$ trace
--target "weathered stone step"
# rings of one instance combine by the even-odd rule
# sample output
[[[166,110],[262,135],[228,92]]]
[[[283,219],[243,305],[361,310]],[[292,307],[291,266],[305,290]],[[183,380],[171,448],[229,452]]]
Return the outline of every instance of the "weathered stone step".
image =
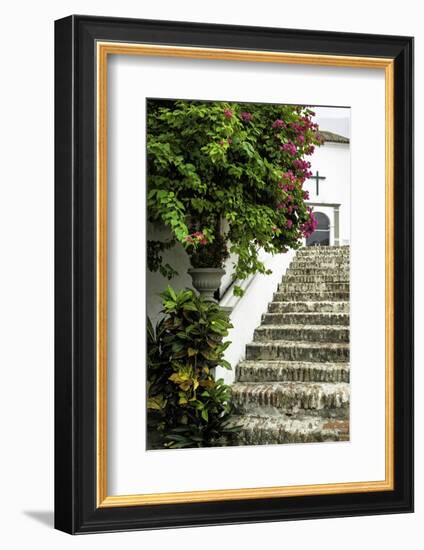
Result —
[[[275,360],[298,361],[323,362],[349,362],[349,343],[310,342],[300,341],[277,340],[272,342],[252,342],[246,346],[246,360]]]
[[[286,272],[285,277],[295,277],[310,276],[314,277],[321,276],[336,276],[343,277],[348,281],[350,277],[350,270],[343,267],[320,267],[306,267],[302,268],[294,267],[290,267]]]
[[[303,313],[308,312],[331,313],[349,313],[349,301],[275,301],[268,304],[268,311],[271,313],[289,313],[294,312]]]
[[[235,373],[236,381],[241,382],[272,382],[276,381],[285,382],[325,382],[329,383],[342,382],[349,382],[350,378],[350,367],[348,363],[318,363],[294,361],[242,361],[237,365]]]
[[[304,282],[290,281],[288,282],[284,282],[279,284],[278,288],[278,292],[301,292],[336,291],[349,292],[349,282]]]
[[[304,313],[292,312],[290,313],[267,313],[262,315],[262,324],[267,325],[287,325],[291,324],[298,325],[335,325],[348,326],[350,318],[348,313],[338,313],[316,312]]]
[[[297,250],[297,256],[312,255],[318,255],[322,254],[328,256],[334,254],[349,254],[350,250],[349,244],[342,246],[325,246],[303,247]]]
[[[344,326],[324,325],[295,325],[262,325],[255,329],[254,338],[254,342],[269,342],[277,340],[286,340],[314,342],[349,342],[349,327]]]
[[[298,301],[302,302],[309,301],[324,301],[328,302],[341,300],[342,301],[349,301],[349,291],[316,291],[302,292],[298,291],[294,292],[279,292],[281,291],[274,293],[273,301],[275,302]]]
[[[349,284],[349,273],[343,274],[339,273],[333,274],[314,274],[310,275],[306,274],[294,274],[291,272],[287,272],[283,278],[281,284],[288,283],[294,283],[298,284],[303,283],[311,283],[315,284],[320,283],[344,283]]]
[[[312,267],[321,268],[331,268],[335,269],[337,268],[344,267],[348,269],[350,266],[350,260],[349,256],[337,256],[329,257],[325,256],[313,257],[303,257],[295,256],[291,262],[289,267],[300,269],[308,269]]]
[[[305,416],[302,418],[266,417],[246,416],[239,416],[233,415],[230,420],[230,425],[235,426],[240,426],[240,431],[238,435],[237,445],[253,445],[328,442],[349,440],[349,421],[337,419],[323,419],[315,416]]]
[[[343,418],[348,416],[350,392],[349,384],[343,383],[284,382],[262,383],[243,383],[237,382],[231,388],[233,405],[237,414],[251,414],[257,416],[285,415],[314,414],[319,416]]]

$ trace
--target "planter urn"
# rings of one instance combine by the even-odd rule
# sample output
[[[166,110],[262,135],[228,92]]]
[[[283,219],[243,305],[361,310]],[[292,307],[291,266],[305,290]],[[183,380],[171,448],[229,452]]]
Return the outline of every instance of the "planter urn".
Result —
[[[198,291],[200,296],[209,301],[215,301],[214,294],[217,289],[219,289],[222,277],[225,273],[225,270],[221,268],[208,268],[190,268],[188,271],[192,279],[193,287]]]

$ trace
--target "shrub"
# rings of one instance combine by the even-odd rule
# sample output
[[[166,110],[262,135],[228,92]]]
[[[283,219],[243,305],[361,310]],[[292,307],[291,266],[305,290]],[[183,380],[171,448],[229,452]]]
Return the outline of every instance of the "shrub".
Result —
[[[228,421],[231,410],[230,389],[221,379],[215,380],[213,369],[218,366],[232,368],[224,358],[224,352],[230,343],[222,341],[232,326],[226,314],[213,302],[204,301],[191,290],[183,290],[177,293],[170,286],[162,293],[164,317],[154,330],[148,319],[148,421],[150,446],[154,448],[174,448],[230,445],[237,428],[229,428]]]
[[[304,158],[314,153],[314,147],[321,143],[317,124],[312,121],[313,112],[304,106],[188,101],[149,100],[147,120],[148,210],[149,221],[159,221],[170,228],[174,239],[182,244],[190,254],[215,241],[220,233],[221,221],[225,218],[228,228],[223,237],[237,257],[234,276],[239,280],[257,272],[266,273],[266,268],[258,257],[259,248],[271,253],[280,253],[300,246],[302,238],[310,235],[315,228],[312,210],[305,205],[307,194],[302,188],[304,181],[311,176],[309,162]],[[157,269],[157,261],[150,264]]]

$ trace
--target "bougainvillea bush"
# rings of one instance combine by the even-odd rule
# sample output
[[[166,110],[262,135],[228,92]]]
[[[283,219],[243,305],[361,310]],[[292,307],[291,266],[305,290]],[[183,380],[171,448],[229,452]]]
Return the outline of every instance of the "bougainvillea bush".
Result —
[[[303,237],[311,235],[317,225],[311,209],[305,203],[309,195],[302,188],[305,180],[311,176],[309,157],[321,143],[318,126],[313,121],[314,112],[304,106],[190,101],[149,100],[147,114],[148,210],[149,221],[160,221],[171,229],[173,238],[165,243],[150,243],[149,256],[149,267],[171,277],[174,273],[171,266],[162,266],[161,251],[178,241],[184,246],[194,265],[203,246],[211,249],[208,255],[217,259],[216,247],[225,255],[230,251],[238,257],[233,275],[240,280],[255,272],[266,273],[266,268],[257,255],[260,249],[273,254],[286,252],[290,248],[298,248]],[[225,245],[218,239],[218,235],[222,235]]]

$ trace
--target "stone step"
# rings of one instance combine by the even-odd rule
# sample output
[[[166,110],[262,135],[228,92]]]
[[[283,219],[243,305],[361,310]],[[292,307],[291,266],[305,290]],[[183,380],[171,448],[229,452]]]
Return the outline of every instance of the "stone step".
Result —
[[[246,345],[246,360],[274,360],[297,361],[324,362],[349,362],[349,343],[343,343],[313,342],[281,340],[277,340],[272,342],[253,342]]]
[[[314,416],[305,416],[302,418],[291,418],[277,417],[237,416],[235,415],[230,418],[229,422],[231,426],[240,426],[240,431],[237,437],[237,445],[253,445],[328,442],[349,440],[349,420],[341,419],[325,419]]]
[[[349,284],[349,274],[344,275],[339,273],[335,275],[292,275],[291,273],[287,273],[283,278],[280,284],[343,284]]]
[[[349,282],[300,282],[294,281],[296,282],[289,281],[278,284],[278,292],[303,292],[334,291],[349,292]]]
[[[298,249],[296,255],[299,256],[315,254],[322,254],[326,255],[337,254],[349,254],[350,250],[350,246],[348,244],[343,246],[325,246],[303,247]]]
[[[300,258],[296,256],[291,262],[289,266],[290,268],[299,269],[309,269],[312,267],[326,269],[324,268],[332,269],[343,268],[349,269],[350,265],[350,261],[349,257],[333,257],[329,258],[324,256],[315,258],[311,257],[312,258]]]
[[[236,381],[241,382],[272,382],[276,381],[285,382],[326,382],[330,383],[341,382],[349,382],[350,378],[350,367],[348,363],[320,363],[289,361],[242,361],[237,366],[235,372]]]
[[[349,342],[349,327],[344,326],[324,325],[262,325],[255,329],[254,338],[254,342],[269,342],[281,340],[316,342]]]
[[[293,259],[290,265],[296,264],[300,264],[306,267],[313,265],[324,265],[326,264],[338,266],[339,265],[344,265],[349,266],[350,262],[350,256],[347,254],[317,254],[301,255],[298,253]]]
[[[302,292],[298,291],[294,292],[279,292],[274,293],[273,301],[276,302],[297,301],[301,302],[310,301],[323,301],[327,302],[336,301],[349,301],[349,291],[315,291]]]
[[[320,276],[336,276],[343,277],[348,281],[350,277],[350,270],[343,267],[320,267],[306,267],[302,268],[294,267],[289,267],[284,277],[296,277],[311,276],[315,277]]]
[[[325,301],[275,301],[268,304],[268,313],[290,313],[294,312],[301,313],[313,312],[320,313],[349,313],[349,308],[350,304],[349,301]]]
[[[231,387],[232,401],[236,414],[250,414],[256,416],[299,415],[304,414],[337,418],[347,418],[349,410],[349,399],[350,395],[349,384],[343,383],[285,382],[255,383],[245,383],[237,382]]]
[[[350,321],[349,313],[332,313],[324,312],[302,313],[293,312],[289,313],[267,313],[262,315],[262,325],[288,325],[292,324],[297,325],[333,325],[348,326]]]

